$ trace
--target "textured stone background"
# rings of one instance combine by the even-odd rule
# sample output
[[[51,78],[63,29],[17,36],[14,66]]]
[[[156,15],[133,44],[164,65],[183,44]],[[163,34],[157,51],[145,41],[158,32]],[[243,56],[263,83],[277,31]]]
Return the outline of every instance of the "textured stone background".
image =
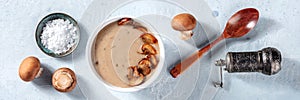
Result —
[[[206,0],[208,4],[214,12],[214,15],[220,24],[220,27],[223,28],[228,18],[235,12],[240,9],[247,7],[254,7],[259,9],[261,15],[257,27],[248,35],[240,39],[229,40],[226,45],[227,51],[241,51],[258,50],[265,47],[270,46],[278,48],[282,53],[283,58],[282,67],[282,71],[278,75],[269,77],[257,73],[251,74],[231,74],[225,73],[225,88],[218,91],[214,99],[251,99],[282,99],[287,98],[292,99],[296,99],[300,97],[300,73],[297,71],[300,71],[300,50],[299,46],[300,42],[299,38],[300,26],[298,18],[300,18],[300,8],[297,0],[282,1],[282,0],[242,0]],[[60,93],[54,90],[48,83],[50,80],[44,78],[44,80],[35,80],[34,82],[28,83],[21,81],[18,75],[18,68],[20,63],[26,56],[33,55],[40,58],[44,66],[49,66],[54,69],[46,69],[46,74],[41,77],[48,77],[52,75],[49,73],[60,67],[65,66],[72,68],[71,57],[69,56],[62,59],[57,59],[49,57],[40,51],[35,42],[34,34],[36,25],[41,18],[52,12],[64,12],[69,14],[79,21],[86,8],[88,7],[92,0],[10,0],[1,0],[0,3],[0,55],[0,99],[74,99],[85,99],[78,87],[70,93]],[[224,58],[222,55],[220,58]],[[192,94],[196,95],[200,94]]]

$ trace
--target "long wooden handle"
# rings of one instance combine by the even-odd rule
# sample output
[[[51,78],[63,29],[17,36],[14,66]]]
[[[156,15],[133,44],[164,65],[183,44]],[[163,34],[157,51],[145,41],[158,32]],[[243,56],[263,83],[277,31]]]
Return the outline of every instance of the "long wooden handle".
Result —
[[[206,52],[210,49],[216,44],[225,38],[222,35],[219,37],[214,41],[203,48],[201,49],[197,52],[188,57],[174,67],[170,72],[170,74],[173,75],[171,76],[175,78],[182,73],[188,68],[196,61]]]

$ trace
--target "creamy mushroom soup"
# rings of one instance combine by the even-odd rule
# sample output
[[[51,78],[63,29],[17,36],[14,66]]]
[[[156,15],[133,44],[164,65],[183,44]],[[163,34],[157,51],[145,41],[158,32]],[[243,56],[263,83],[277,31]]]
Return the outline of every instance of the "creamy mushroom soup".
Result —
[[[103,80],[110,84],[115,86],[124,88],[142,84],[145,81],[150,78],[153,72],[154,72],[156,67],[159,60],[159,50],[158,43],[149,43],[141,38],[141,35],[148,33],[153,34],[150,32],[148,32],[146,28],[134,25],[127,24],[123,25],[119,25],[118,21],[109,24],[102,29],[98,34],[94,42],[95,43],[94,48],[94,52],[92,52],[94,65],[96,70]],[[151,70],[149,74],[144,74],[142,69],[143,69],[140,65],[142,59],[149,59],[151,62],[151,66],[147,67]],[[142,47],[145,44],[149,44],[156,50],[156,54],[152,54],[148,52],[149,50]],[[137,67],[137,73],[133,70],[131,66]],[[140,78],[143,82],[139,82],[135,80]],[[136,22],[134,23],[140,25],[140,24]],[[137,79],[131,79],[135,77]],[[150,56],[153,58],[149,58]]]

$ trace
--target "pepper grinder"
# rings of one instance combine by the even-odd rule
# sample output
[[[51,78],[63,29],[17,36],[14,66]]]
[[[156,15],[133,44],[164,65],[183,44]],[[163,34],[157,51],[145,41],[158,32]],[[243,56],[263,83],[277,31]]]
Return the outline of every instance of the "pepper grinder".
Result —
[[[281,70],[281,55],[280,51],[275,48],[269,47],[268,47],[261,50],[254,52],[228,52],[226,56],[225,60],[219,59],[221,60],[216,61],[215,64],[216,66],[220,66],[220,69],[221,83],[215,84],[215,86],[219,87],[223,87],[222,70],[222,66],[225,66],[225,69],[223,69],[229,73],[248,72],[258,72],[262,73],[266,75],[273,75],[277,73]]]

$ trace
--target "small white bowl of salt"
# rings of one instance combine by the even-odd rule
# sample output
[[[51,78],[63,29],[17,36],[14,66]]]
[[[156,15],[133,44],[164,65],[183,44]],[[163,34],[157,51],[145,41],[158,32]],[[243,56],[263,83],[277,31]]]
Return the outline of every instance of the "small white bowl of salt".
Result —
[[[38,47],[46,54],[53,57],[57,57],[57,58],[66,56],[72,53],[76,48],[79,42],[80,38],[80,32],[78,24],[72,17],[66,14],[62,13],[53,13],[46,16],[41,20],[37,26],[35,36]]]

